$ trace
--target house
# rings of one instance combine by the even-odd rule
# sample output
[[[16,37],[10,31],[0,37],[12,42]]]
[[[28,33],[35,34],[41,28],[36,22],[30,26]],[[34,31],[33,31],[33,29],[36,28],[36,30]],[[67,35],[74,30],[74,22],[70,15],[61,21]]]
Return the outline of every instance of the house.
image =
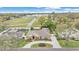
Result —
[[[32,31],[28,33],[28,37],[32,39],[38,39],[36,40],[40,39],[42,40],[43,39],[50,39],[50,33],[48,28],[44,28],[40,29],[32,30]]]
[[[68,29],[63,32],[59,35],[61,38],[68,38],[72,39],[79,40],[79,31],[77,29],[73,28],[69,29]]]
[[[7,35],[20,38],[24,38],[24,35],[22,31],[18,31],[17,29],[11,29],[11,30],[7,32]]]

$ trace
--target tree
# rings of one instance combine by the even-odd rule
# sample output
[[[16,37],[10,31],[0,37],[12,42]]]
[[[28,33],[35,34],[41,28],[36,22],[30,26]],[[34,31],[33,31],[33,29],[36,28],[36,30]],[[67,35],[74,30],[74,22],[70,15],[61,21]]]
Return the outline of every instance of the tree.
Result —
[[[49,29],[51,33],[52,32],[55,31],[56,27],[56,22],[55,22],[51,20],[47,20],[43,25],[43,27],[45,27]]]

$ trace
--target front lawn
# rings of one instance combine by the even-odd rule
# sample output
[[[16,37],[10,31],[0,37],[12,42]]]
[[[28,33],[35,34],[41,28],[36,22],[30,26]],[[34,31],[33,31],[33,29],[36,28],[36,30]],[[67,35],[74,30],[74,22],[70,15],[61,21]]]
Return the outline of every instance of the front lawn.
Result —
[[[18,45],[18,47],[22,47],[26,45],[27,43],[27,41],[23,39],[22,41],[21,39]]]
[[[79,48],[79,41],[73,40],[65,41],[67,40],[58,40],[60,45],[64,48]]]

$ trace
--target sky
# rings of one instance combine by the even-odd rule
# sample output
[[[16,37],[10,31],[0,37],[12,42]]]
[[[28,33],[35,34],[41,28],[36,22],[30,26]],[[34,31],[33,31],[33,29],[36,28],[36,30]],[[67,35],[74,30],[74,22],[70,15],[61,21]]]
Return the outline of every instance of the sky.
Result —
[[[79,7],[0,7],[0,13],[52,13],[50,12],[60,13],[73,12],[79,12]]]

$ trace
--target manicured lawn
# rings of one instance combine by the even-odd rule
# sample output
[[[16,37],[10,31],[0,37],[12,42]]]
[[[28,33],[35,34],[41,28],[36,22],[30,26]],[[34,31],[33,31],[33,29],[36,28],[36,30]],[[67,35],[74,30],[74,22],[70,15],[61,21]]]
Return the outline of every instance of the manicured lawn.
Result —
[[[60,45],[64,48],[79,48],[79,41],[72,40],[68,41],[64,40],[58,40]]]
[[[46,46],[43,48],[52,48],[52,45],[51,44],[45,43]],[[30,47],[32,48],[40,48],[39,45],[40,44],[35,44]],[[42,48],[42,47],[41,46],[41,48]]]

